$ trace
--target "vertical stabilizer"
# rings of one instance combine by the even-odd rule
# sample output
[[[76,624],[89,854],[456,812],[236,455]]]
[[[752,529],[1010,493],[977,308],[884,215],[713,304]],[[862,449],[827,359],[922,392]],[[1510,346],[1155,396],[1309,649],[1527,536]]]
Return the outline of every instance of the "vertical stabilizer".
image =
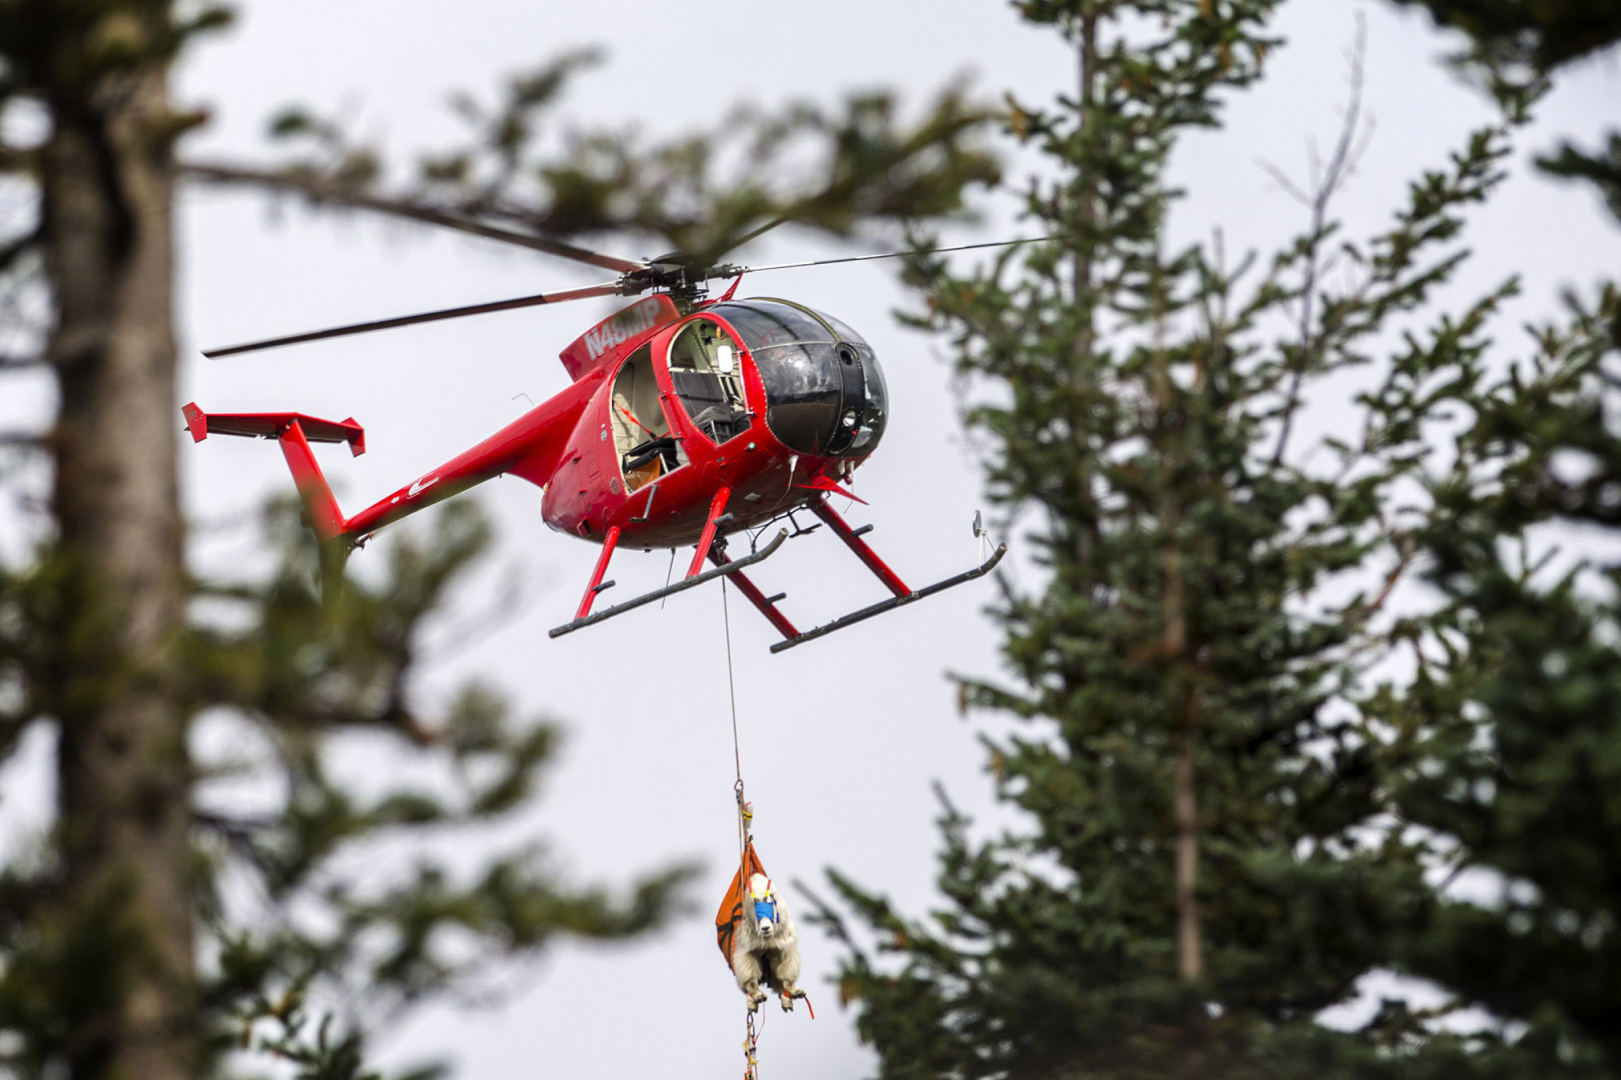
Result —
[[[321,471],[299,421],[294,419],[277,438],[291,471],[297,488],[308,512],[312,527],[323,544],[343,536],[345,521],[330,487]]]

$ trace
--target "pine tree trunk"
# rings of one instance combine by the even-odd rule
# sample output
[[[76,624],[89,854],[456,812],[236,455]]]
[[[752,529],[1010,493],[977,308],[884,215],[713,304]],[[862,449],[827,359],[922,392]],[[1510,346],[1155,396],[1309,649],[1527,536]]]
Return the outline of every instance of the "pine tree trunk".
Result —
[[[1177,936],[1178,976],[1183,982],[1196,983],[1202,978],[1202,950],[1200,916],[1197,895],[1198,833],[1194,759],[1194,726],[1195,702],[1190,695],[1187,705],[1184,726],[1179,734],[1174,769],[1174,809],[1176,828],[1175,896],[1177,911]]]
[[[1071,428],[1077,438],[1084,438],[1089,418],[1086,411],[1090,392],[1090,371],[1095,344],[1095,298],[1093,294],[1093,266],[1091,252],[1095,249],[1098,214],[1097,179],[1088,171],[1079,176],[1078,215],[1084,235],[1076,245],[1073,268],[1075,299],[1079,321],[1074,340],[1070,377],[1069,417]],[[1098,15],[1090,12],[1081,16],[1078,43],[1078,98],[1083,136],[1092,123],[1090,110],[1095,100]],[[1076,478],[1080,504],[1088,509],[1087,519],[1076,522],[1076,562],[1088,575],[1094,571],[1094,551],[1093,534],[1096,527],[1091,515],[1092,474],[1083,459]]]
[[[1097,243],[1096,231],[1098,222],[1097,179],[1090,171],[1083,171],[1078,178],[1078,218],[1084,234],[1075,246],[1074,269],[1076,300],[1085,316],[1078,327],[1074,350],[1076,359],[1084,363],[1091,355],[1095,342],[1093,283],[1093,268],[1091,254]],[[1094,122],[1089,110],[1094,106],[1097,57],[1097,14],[1089,13],[1081,17],[1078,43],[1078,99],[1082,139]]]
[[[1203,976],[1200,916],[1197,897],[1198,823],[1194,753],[1198,707],[1197,693],[1190,682],[1180,700],[1180,716],[1176,718],[1176,745],[1173,769],[1173,812],[1176,836],[1174,881],[1178,975],[1183,982],[1195,983]],[[1171,669],[1187,680],[1188,639],[1185,582],[1182,556],[1177,537],[1182,517],[1174,495],[1168,491],[1162,500],[1160,525],[1166,533],[1162,557],[1165,579],[1164,659]],[[1161,385],[1161,416],[1169,410],[1169,377]]]
[[[1164,535],[1161,558],[1164,581],[1163,660],[1176,679],[1187,682],[1179,700],[1179,715],[1172,717],[1175,733],[1172,804],[1176,837],[1174,875],[1178,976],[1185,983],[1196,983],[1202,976],[1202,942],[1197,890],[1198,852],[1198,818],[1194,754],[1199,701],[1189,670],[1187,590],[1180,536],[1184,514],[1177,492],[1168,478],[1159,497],[1159,526]],[[1154,389],[1160,425],[1170,431],[1161,449],[1168,463],[1167,476],[1178,473],[1187,452],[1173,417],[1177,409],[1165,348],[1167,298],[1162,280],[1156,277],[1152,298],[1157,310],[1153,331]]]
[[[62,1048],[73,1080],[184,1080],[199,1064],[192,1018],[192,926],[189,894],[186,727],[172,656],[183,619],[181,525],[176,476],[175,352],[172,323],[172,174],[169,159],[170,116],[161,59],[139,67],[56,87],[51,97],[52,135],[43,150],[41,184],[46,267],[59,317],[48,348],[60,390],[53,501],[64,573],[58,650],[59,806],[67,947],[82,966]],[[146,46],[150,28],[127,14],[114,14],[90,29]]]

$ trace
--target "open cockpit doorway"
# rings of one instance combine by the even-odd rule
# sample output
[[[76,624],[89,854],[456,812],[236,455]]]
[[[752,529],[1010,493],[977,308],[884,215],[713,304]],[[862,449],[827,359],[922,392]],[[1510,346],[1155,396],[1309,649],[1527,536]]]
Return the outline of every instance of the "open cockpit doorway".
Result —
[[[627,495],[688,462],[687,458],[672,430],[662,407],[660,391],[653,371],[650,345],[643,345],[626,360],[615,377],[611,397],[611,427]]]

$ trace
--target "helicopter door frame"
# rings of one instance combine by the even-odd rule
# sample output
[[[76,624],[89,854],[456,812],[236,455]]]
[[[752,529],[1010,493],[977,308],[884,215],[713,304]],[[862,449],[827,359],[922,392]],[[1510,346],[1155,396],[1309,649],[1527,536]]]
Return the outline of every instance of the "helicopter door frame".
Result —
[[[684,427],[697,432],[709,446],[720,446],[753,430],[756,411],[751,402],[751,390],[745,362],[747,352],[735,328],[715,316],[699,313],[678,328],[666,347],[664,368],[669,382],[668,390],[686,423]],[[717,340],[706,342],[702,340],[705,327],[713,327],[718,332]],[[712,410],[726,412],[725,418],[703,419]],[[726,358],[719,350],[722,346],[730,349],[730,370],[726,369]],[[724,437],[718,438],[711,432],[722,433],[721,424],[725,424]],[[694,411],[693,401],[704,406]]]
[[[626,496],[660,481],[690,464],[679,428],[666,405],[667,396],[653,360],[652,342],[648,341],[632,351],[614,374],[608,395],[609,425],[614,445],[614,455]]]

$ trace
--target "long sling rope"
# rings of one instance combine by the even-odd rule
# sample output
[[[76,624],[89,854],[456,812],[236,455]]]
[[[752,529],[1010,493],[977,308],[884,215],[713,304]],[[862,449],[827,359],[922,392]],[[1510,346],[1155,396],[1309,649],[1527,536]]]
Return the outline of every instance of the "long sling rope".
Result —
[[[723,605],[723,620],[734,755],[734,788],[738,817],[739,855],[739,905],[743,903],[748,887],[748,852],[750,847],[753,813],[751,804],[747,801],[742,774],[735,685],[735,676],[731,641],[727,584],[723,577],[721,585]],[[764,1021],[756,1028],[756,1012],[752,1002],[746,1013],[746,1035],[743,1046],[746,1063],[744,1080],[759,1080],[757,1052],[758,1040]],[[805,1001],[811,1020],[815,1019],[814,1010],[807,995],[800,990],[794,995]]]
[[[722,579],[723,618],[733,745],[735,777],[734,787],[738,816],[739,852],[739,903],[747,886],[747,856],[752,818],[752,810],[745,797],[745,785],[742,777],[734,673],[726,582]],[[743,1050],[746,1062],[744,1080],[759,1080],[757,1055],[758,1035],[755,1024],[756,1012],[752,1002],[746,1012],[746,1026]]]

